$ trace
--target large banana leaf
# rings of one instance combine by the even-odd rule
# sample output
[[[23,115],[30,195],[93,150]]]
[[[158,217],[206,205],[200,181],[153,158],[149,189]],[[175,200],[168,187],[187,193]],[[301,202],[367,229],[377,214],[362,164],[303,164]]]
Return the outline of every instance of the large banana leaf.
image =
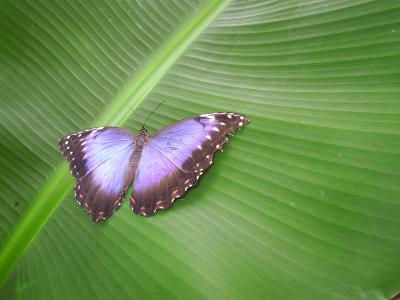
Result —
[[[400,5],[399,0],[275,1],[143,1],[104,1],[2,0],[0,4],[0,244],[0,299],[124,299],[129,298],[196,299],[205,298],[228,299],[387,299],[400,289]],[[167,102],[148,120],[148,129],[154,131],[188,115],[217,111],[238,111],[246,114],[253,120],[245,129],[234,136],[196,188],[192,190],[171,209],[159,212],[152,218],[136,217],[128,208],[127,201],[108,221],[94,224],[75,202],[72,189],[73,181],[57,148],[57,142],[64,134],[93,126],[117,125],[136,131],[152,109],[163,100]]]

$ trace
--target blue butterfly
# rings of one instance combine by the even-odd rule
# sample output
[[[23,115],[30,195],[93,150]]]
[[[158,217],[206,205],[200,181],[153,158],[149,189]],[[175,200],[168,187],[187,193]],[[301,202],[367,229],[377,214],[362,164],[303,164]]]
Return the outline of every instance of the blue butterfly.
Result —
[[[59,143],[60,150],[69,162],[72,174],[76,181],[75,190],[75,196],[79,205],[91,215],[93,222],[110,217],[116,208],[120,206],[129,185],[133,183],[133,189],[130,198],[130,206],[136,214],[148,216],[153,215],[157,209],[165,209],[171,207],[175,199],[184,195],[189,188],[197,184],[198,179],[212,163],[214,152],[222,147],[227,140],[227,135],[249,123],[249,118],[241,114],[226,112],[220,112],[201,115],[184,119],[162,129],[153,135],[148,135],[146,130],[143,126],[138,137],[126,129],[114,127],[101,127],[89,129],[65,136]]]

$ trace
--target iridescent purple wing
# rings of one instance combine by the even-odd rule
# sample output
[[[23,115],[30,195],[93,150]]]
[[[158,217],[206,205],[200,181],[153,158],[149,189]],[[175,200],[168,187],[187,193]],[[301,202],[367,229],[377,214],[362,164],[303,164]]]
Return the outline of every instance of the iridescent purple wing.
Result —
[[[64,137],[59,144],[61,151],[68,161],[73,175],[77,182],[75,186],[75,194],[77,201],[81,207],[87,211],[92,217],[93,222],[108,218],[121,203],[126,190],[133,180],[135,167],[134,166],[133,155],[136,143],[136,138],[133,134],[126,130],[121,128],[107,127],[103,128],[94,128],[71,134]]]
[[[169,208],[177,197],[184,195],[187,189],[197,184],[199,178],[212,163],[213,156],[215,151],[222,148],[227,139],[227,135],[240,128],[250,121],[246,116],[235,113],[227,113],[222,112],[202,115],[185,119],[161,130],[147,139],[144,145],[137,171],[130,200],[131,207],[136,214],[153,215],[157,209]]]

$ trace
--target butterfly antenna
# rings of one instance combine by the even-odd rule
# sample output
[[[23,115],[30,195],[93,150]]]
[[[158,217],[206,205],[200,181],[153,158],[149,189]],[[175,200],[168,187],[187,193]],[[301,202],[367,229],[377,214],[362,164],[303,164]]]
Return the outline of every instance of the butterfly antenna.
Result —
[[[157,105],[154,109],[147,117],[143,123],[142,126],[143,129],[147,121],[152,115],[160,106],[166,102],[167,101],[163,101]]]

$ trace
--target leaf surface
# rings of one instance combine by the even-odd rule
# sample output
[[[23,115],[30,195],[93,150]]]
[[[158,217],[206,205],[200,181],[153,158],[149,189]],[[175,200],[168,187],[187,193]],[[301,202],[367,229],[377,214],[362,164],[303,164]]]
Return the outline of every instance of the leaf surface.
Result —
[[[400,75],[400,5],[398,1],[103,1],[21,1],[3,1],[0,5],[0,237],[0,295],[2,299],[150,298],[277,299],[351,299],[387,299],[399,289],[400,245],[399,215],[400,211]],[[157,104],[165,100],[146,125],[153,132],[183,117],[214,111],[238,111],[249,116],[253,121],[216,155],[215,164],[201,180],[200,184],[170,209],[149,218],[133,216],[127,202],[106,222],[94,225],[74,201],[73,181],[57,148],[57,142],[65,134],[92,126],[119,125],[137,131],[145,118]]]

